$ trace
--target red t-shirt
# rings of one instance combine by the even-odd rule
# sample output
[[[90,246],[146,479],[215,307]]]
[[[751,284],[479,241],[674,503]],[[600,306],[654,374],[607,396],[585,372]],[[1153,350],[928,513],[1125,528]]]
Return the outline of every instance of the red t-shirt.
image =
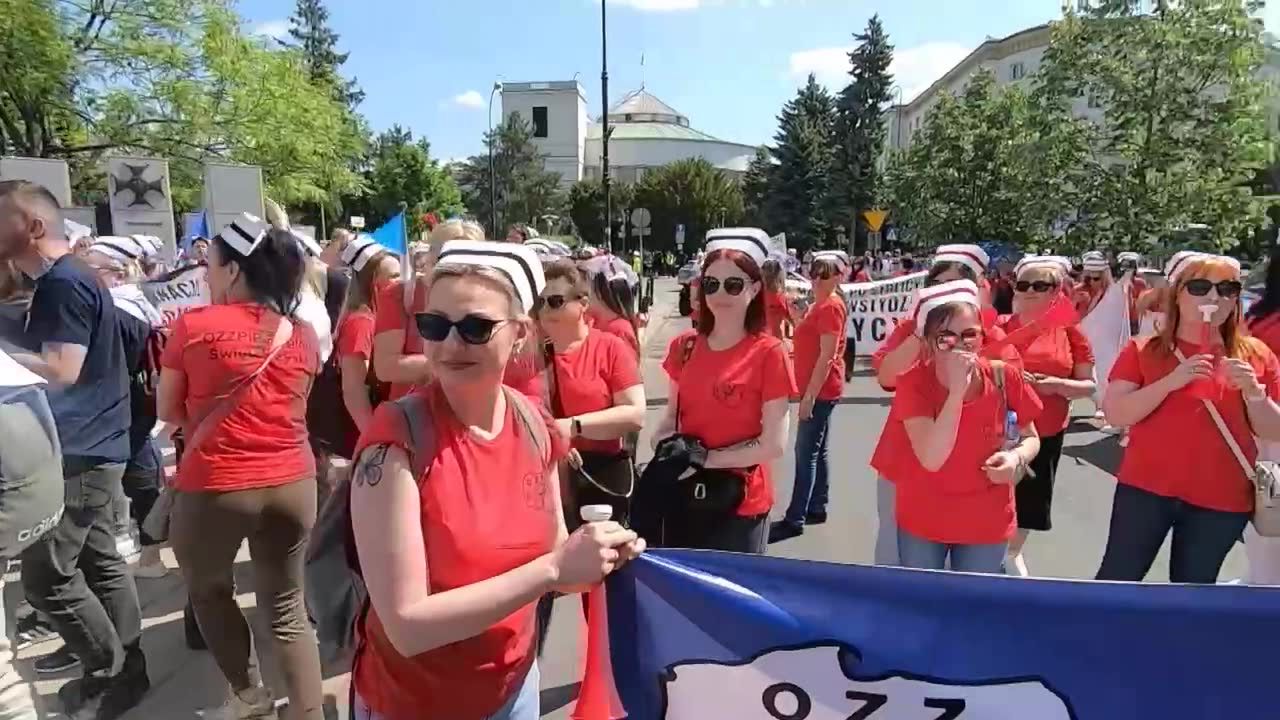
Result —
[[[775,337],[780,338],[784,337],[783,323],[790,318],[787,305],[787,299],[784,293],[765,291],[765,298],[764,302],[766,319],[766,331]]]
[[[551,399],[551,406],[556,416],[566,418],[611,408],[615,394],[641,384],[636,358],[631,348],[621,339],[600,329],[591,329],[583,342],[568,352],[554,355],[554,367],[547,370],[555,373],[553,386],[557,397]],[[579,437],[573,440],[573,447],[580,450],[613,453],[621,452],[622,440],[596,440]]]
[[[749,335],[730,349],[715,351],[708,346],[705,338],[694,331],[686,331],[672,340],[662,367],[678,386],[678,431],[698,438],[710,449],[722,449],[760,436],[763,431],[763,405],[769,401],[792,396],[796,391],[790,361],[780,340],[768,334]],[[769,512],[773,505],[773,491],[768,463],[755,468],[747,477],[745,498],[738,510],[739,516],[752,517]],[[686,365],[681,365],[685,338],[695,338],[695,348]]]
[[[854,283],[866,283],[871,282],[871,278],[868,272],[865,269],[857,271],[853,276],[852,281]]]
[[[214,428],[198,448],[187,447],[179,465],[176,488],[188,492],[211,491],[225,492],[282,485],[315,475],[316,470],[306,424],[307,396],[320,367],[318,339],[308,324],[294,321],[291,339],[235,402],[235,406]],[[279,317],[258,304],[240,303],[205,306],[186,312],[173,320],[170,338],[160,359],[163,368],[186,374],[185,413],[191,421],[184,431],[189,439],[203,417],[214,410],[221,397],[261,366],[274,338]]]
[[[1250,334],[1267,345],[1273,353],[1280,353],[1280,313],[1274,312],[1260,318],[1250,318],[1247,326]]]
[[[415,391],[426,395],[432,415],[437,449],[425,477],[419,479],[421,518],[429,578],[429,593],[441,593],[492,578],[532,561],[554,549],[559,515],[548,480],[548,470],[568,452],[564,442],[543,412],[552,442],[550,457],[540,459],[509,403],[501,431],[490,441],[475,434],[456,419],[435,384]],[[536,656],[533,602],[475,636],[406,659],[392,646],[375,610],[370,610],[361,630],[364,642],[354,665],[355,689],[374,711],[392,718],[427,717],[481,718],[492,714],[515,692]],[[412,453],[412,444],[399,409],[388,403],[379,407],[360,441],[356,454],[371,445],[387,443]]]
[[[939,472],[929,472],[922,467],[908,440],[897,461],[901,474],[897,479],[896,514],[898,526],[914,535],[937,542],[961,544],[985,544],[1002,542],[1012,536],[1016,528],[1013,486],[991,483],[983,469],[984,462],[1002,446],[1004,419],[1001,412],[1002,401],[989,361],[983,360],[980,364],[984,386],[978,396],[964,403],[953,450]],[[901,423],[918,417],[936,418],[949,394],[938,380],[932,363],[918,365],[900,376],[890,415]],[[1009,408],[1017,413],[1020,427],[1034,419],[1041,411],[1041,402],[1015,368],[1005,366],[1005,396]]]
[[[1129,439],[1117,480],[1158,495],[1177,498],[1199,507],[1230,512],[1249,512],[1254,508],[1253,488],[1201,401],[1186,388],[1171,393],[1145,418],[1130,428]],[[1179,363],[1172,353],[1154,352],[1149,342],[1159,342],[1159,337],[1133,339],[1120,353],[1111,371],[1110,381],[1129,381],[1141,387],[1152,384],[1174,370]],[[1256,461],[1257,449],[1241,393],[1222,384],[1220,398],[1213,402],[1250,463]],[[1280,369],[1275,354],[1258,342],[1258,354],[1251,364],[1270,399],[1280,399]],[[1199,345],[1179,342],[1178,347],[1186,357],[1196,355]],[[1214,381],[1223,384],[1220,372]]]
[[[410,326],[410,315],[406,315],[404,308],[404,281],[398,281],[388,284],[380,290],[376,301],[374,336],[390,331],[404,331],[404,340],[402,351],[405,355],[420,355],[424,353],[425,342],[415,327]],[[503,381],[507,385],[540,402],[544,401],[544,389],[536,358],[527,352],[512,356],[506,369]],[[412,306],[412,315],[426,310],[427,295],[424,284],[419,282],[415,288]],[[389,398],[394,400],[407,394],[415,385],[407,383],[391,383]]]
[[[371,361],[373,350],[373,340],[375,332],[375,317],[372,310],[366,309],[346,313],[341,317],[335,336],[335,347],[340,357],[355,355]]]
[[[1060,378],[1071,378],[1076,364],[1094,364],[1094,356],[1089,342],[1077,325],[1055,328],[1032,335],[1021,334],[1010,342],[1021,357],[1025,371]],[[1060,395],[1045,395],[1037,391],[1044,408],[1034,424],[1041,437],[1057,435],[1067,428],[1069,420],[1070,400]],[[1001,320],[1001,328],[1012,337],[1022,325],[1017,316],[1007,316]]]
[[[825,380],[818,394],[818,400],[837,400],[843,395],[845,330],[847,311],[847,305],[838,294],[834,293],[810,308],[795,330],[793,340],[795,376],[798,392],[802,394],[806,391],[818,360],[821,336],[830,334],[836,337],[835,354],[828,368]]]
[[[1148,285],[1144,279],[1135,276],[1131,281],[1129,299],[1129,312],[1131,321],[1135,321],[1139,319],[1137,308],[1137,302],[1142,294],[1148,289]]]
[[[635,329],[626,318],[618,316],[608,321],[597,320],[592,324],[594,328],[615,336],[624,341],[627,347],[631,349],[637,358],[639,358],[639,343]]]

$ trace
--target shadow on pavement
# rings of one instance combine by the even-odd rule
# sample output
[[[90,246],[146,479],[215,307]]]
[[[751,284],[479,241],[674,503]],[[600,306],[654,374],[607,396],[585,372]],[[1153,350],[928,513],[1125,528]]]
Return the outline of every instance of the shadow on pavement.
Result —
[[[1082,445],[1067,446],[1063,447],[1063,456],[1068,457],[1091,464],[1110,475],[1117,475],[1123,454],[1123,450],[1119,445],[1119,435],[1109,435],[1090,443]]]
[[[540,693],[540,705],[543,716],[569,705],[577,698],[580,686],[580,682],[542,689]]]

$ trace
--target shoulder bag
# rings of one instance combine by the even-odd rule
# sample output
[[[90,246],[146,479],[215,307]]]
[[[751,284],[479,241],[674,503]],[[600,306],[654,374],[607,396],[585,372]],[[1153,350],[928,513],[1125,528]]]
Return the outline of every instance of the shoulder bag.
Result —
[[[581,464],[576,466],[573,462],[566,463],[571,497],[564,499],[567,508],[566,519],[570,526],[576,526],[579,507],[596,504],[608,504],[614,508],[614,519],[624,523],[629,519],[630,502],[635,490],[636,474],[633,457],[625,450],[614,452],[588,451],[578,450]],[[543,346],[553,415],[558,418],[566,418],[559,391],[560,387],[552,343],[548,342]]]
[[[1202,398],[1201,400],[1223,439],[1231,451],[1237,462],[1254,489],[1255,498],[1252,522],[1259,535],[1265,537],[1280,537],[1280,465],[1273,461],[1259,460],[1251,466],[1240,446],[1227,427],[1219,411],[1212,401]],[[1175,349],[1175,355],[1180,362],[1186,360],[1180,350]]]
[[[677,507],[673,509],[679,514],[698,520],[707,520],[734,514],[745,499],[746,493],[746,475],[754,471],[754,467],[739,469],[715,469],[699,468],[690,476],[677,483]],[[698,337],[694,335],[683,342],[681,350],[681,371],[692,357]],[[678,393],[674,400],[676,404],[676,434],[680,433],[680,417],[679,398]]]
[[[287,318],[281,317],[267,355],[255,370],[241,379],[226,393],[218,397],[212,410],[194,426],[194,432],[183,434],[186,439],[183,453],[194,452],[209,436],[212,432],[237,406],[243,395],[258,377],[262,374],[291,338],[293,330],[292,324]],[[175,490],[167,483],[142,524],[142,529],[157,542],[167,541],[169,537],[169,519],[175,499]]]

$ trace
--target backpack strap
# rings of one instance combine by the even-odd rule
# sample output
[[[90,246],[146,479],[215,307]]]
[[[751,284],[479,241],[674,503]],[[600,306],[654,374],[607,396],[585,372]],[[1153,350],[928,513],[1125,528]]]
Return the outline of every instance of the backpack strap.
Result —
[[[426,398],[421,393],[412,393],[392,401],[403,417],[413,450],[410,454],[410,465],[415,478],[420,485],[424,479],[436,454],[434,425]]]
[[[551,441],[546,422],[538,409],[534,407],[530,400],[521,393],[503,385],[502,389],[508,402],[521,426],[522,434],[531,444],[531,448],[545,465],[550,461]]]

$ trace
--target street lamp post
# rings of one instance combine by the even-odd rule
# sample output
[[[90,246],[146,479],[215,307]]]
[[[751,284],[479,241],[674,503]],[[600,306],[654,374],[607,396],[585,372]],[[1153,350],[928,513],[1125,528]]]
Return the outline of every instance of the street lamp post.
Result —
[[[601,21],[602,67],[601,79],[602,85],[602,177],[606,224],[606,241],[609,251],[613,252],[612,232],[611,179],[610,175],[609,152],[610,131],[608,114],[609,110],[608,74],[607,67],[607,0],[601,0]]]
[[[895,108],[895,134],[894,147],[895,151],[901,150],[901,128],[903,100],[903,91],[901,85],[896,85],[891,89],[897,95],[897,102]]]
[[[489,101],[489,159],[491,207],[491,235],[496,238],[498,231],[497,220],[495,159],[494,150],[495,140],[493,136],[493,122],[492,113],[494,96],[503,89],[501,82],[494,82]]]

